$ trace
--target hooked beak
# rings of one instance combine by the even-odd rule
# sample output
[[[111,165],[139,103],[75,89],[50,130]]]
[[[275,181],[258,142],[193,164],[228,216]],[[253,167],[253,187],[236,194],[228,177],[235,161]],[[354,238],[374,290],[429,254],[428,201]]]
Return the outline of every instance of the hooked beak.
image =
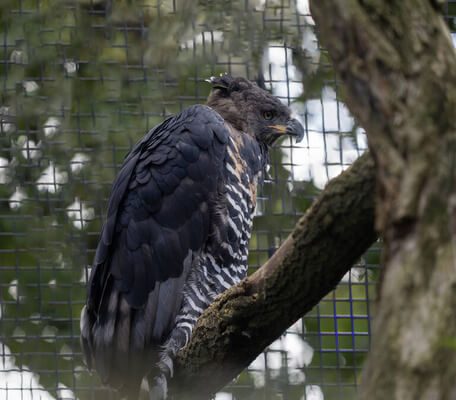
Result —
[[[287,125],[277,125],[269,126],[272,128],[278,133],[281,135],[287,134],[296,138],[296,143],[297,143],[301,142],[304,136],[304,129],[302,125],[298,120],[293,118],[288,121]]]
[[[294,136],[296,139],[296,143],[298,143],[302,141],[304,136],[304,129],[302,125],[298,120],[293,118],[294,119],[290,119],[287,125],[286,129],[286,133],[291,136]]]

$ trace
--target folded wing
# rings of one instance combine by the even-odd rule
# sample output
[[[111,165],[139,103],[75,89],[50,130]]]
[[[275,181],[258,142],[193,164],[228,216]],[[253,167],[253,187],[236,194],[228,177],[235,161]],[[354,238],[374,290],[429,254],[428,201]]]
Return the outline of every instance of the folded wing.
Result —
[[[84,352],[89,366],[93,362],[104,381],[120,380],[117,371],[126,369],[135,352],[140,352],[148,343],[162,340],[169,331],[180,307],[182,287],[187,273],[199,251],[204,248],[208,238],[214,202],[217,196],[229,133],[222,118],[207,106],[193,106],[176,116],[168,119],[148,133],[127,156],[113,185],[109,203],[107,217],[97,249],[90,280],[87,307],[83,312],[81,334]]]

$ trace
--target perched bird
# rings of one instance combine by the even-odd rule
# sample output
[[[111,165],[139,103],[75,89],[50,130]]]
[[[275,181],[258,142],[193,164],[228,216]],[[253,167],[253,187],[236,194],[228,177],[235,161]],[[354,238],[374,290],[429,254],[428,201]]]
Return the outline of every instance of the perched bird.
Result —
[[[210,78],[212,89],[206,105],[191,106],[152,129],[127,155],[112,188],[106,219],[97,249],[89,282],[87,302],[81,313],[81,339],[83,351],[89,369],[94,367],[104,383],[118,389],[129,398],[136,398],[143,378],[148,380],[152,399],[166,398],[167,379],[173,375],[173,359],[178,351],[188,343],[196,321],[216,296],[246,277],[248,247],[256,201],[257,184],[261,178],[268,160],[268,149],[280,136],[289,135],[302,139],[304,133],[302,125],[290,116],[290,110],[275,97],[246,79],[224,75]]]

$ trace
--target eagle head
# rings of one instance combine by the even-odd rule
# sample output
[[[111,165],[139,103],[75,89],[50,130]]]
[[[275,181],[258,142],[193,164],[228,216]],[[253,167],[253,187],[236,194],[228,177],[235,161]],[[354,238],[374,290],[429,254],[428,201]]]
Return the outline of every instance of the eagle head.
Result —
[[[212,77],[207,80],[212,86],[212,90],[209,96],[207,104],[214,109],[229,123],[235,128],[253,136],[260,142],[270,146],[280,137],[287,135],[296,136],[297,142],[301,141],[304,135],[304,130],[300,122],[290,116],[290,110],[277,98],[261,88],[256,84],[244,78],[240,77],[235,78],[229,75],[223,75],[219,77]]]

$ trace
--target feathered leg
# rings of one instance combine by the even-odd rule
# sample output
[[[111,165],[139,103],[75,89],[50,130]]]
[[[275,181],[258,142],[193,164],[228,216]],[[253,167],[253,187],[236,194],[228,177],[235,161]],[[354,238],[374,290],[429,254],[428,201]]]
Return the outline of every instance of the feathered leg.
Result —
[[[186,346],[190,338],[191,332],[196,321],[199,315],[197,316],[189,316],[183,321],[178,322],[173,330],[171,335],[162,347],[159,353],[159,361],[157,364],[157,370],[149,374],[148,379],[150,390],[150,400],[163,400],[167,398],[168,388],[168,380],[174,376],[174,363],[173,361],[178,351],[182,348]]]
[[[184,287],[183,304],[175,320],[175,325],[170,335],[159,352],[158,373],[149,373],[148,378],[150,390],[150,400],[162,400],[166,399],[168,388],[168,380],[173,377],[174,371],[174,360],[179,350],[186,346],[190,340],[193,329],[198,319],[203,312],[214,300],[216,296],[240,280],[239,278],[225,276],[226,280],[220,279],[219,280],[211,278],[216,269],[220,270],[213,258],[207,255],[203,255],[197,265],[195,265]]]
[[[203,281],[197,274],[204,270],[195,267],[194,271],[187,281],[184,288],[184,299],[182,307],[175,320],[175,325],[170,335],[159,352],[159,361],[157,364],[158,372],[148,374],[148,379],[150,390],[150,400],[163,400],[167,398],[168,386],[168,380],[174,376],[174,359],[179,350],[186,346],[190,339],[193,328],[197,320],[202,313],[213,300],[217,293],[208,287],[204,294],[201,289],[198,283]]]

